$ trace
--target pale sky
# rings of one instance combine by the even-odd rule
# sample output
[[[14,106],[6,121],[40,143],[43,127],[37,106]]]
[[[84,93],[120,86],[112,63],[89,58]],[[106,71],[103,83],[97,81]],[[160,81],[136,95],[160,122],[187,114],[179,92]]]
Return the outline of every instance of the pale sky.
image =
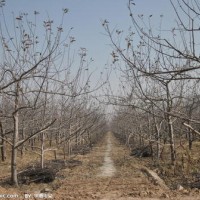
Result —
[[[55,24],[59,24],[61,19],[63,8],[68,8],[69,12],[65,17],[64,26],[64,30],[69,30],[72,26],[73,28],[71,35],[75,37],[76,41],[73,48],[76,53],[82,46],[88,50],[88,58],[93,58],[92,68],[97,70],[95,77],[91,78],[94,83],[102,71],[106,71],[105,68],[111,69],[112,61],[111,54],[112,50],[109,39],[105,34],[105,31],[101,22],[106,19],[108,20],[111,28],[116,28],[124,31],[123,36],[125,39],[126,33],[131,25],[132,26],[127,5],[129,0],[6,0],[6,4],[4,8],[4,12],[6,17],[7,25],[12,24],[13,20],[12,11],[16,16],[20,13],[29,13],[29,17],[34,16],[34,11],[40,12],[38,24],[43,25],[43,21],[47,19],[48,17],[53,20]],[[173,11],[169,0],[134,0],[135,5],[134,8],[133,13],[136,17],[139,14],[144,14],[144,17],[148,18],[152,14],[153,27],[159,27],[160,15],[164,15],[163,19],[164,27],[168,29],[172,28],[175,17],[174,11]],[[111,84],[115,91],[118,91],[118,84],[119,82],[114,71],[111,76]]]
[[[65,25],[66,29],[70,29],[70,27],[74,27],[72,34],[76,39],[76,44],[74,48],[77,50],[81,47],[87,48],[89,56],[94,59],[94,67],[100,70],[104,67],[108,60],[111,62],[110,54],[111,50],[110,45],[109,47],[110,42],[104,34],[105,32],[101,24],[101,20],[107,19],[112,27],[116,27],[120,29],[128,30],[131,25],[129,14],[127,7],[128,0],[6,0],[6,5],[4,8],[5,14],[8,18],[12,16],[10,13],[13,11],[16,15],[20,12],[26,12],[32,14],[35,10],[40,12],[41,20],[44,20],[47,15],[56,22],[56,20],[58,24],[61,17],[63,7],[64,8],[68,8],[69,12],[65,18]],[[135,5],[134,12],[140,14],[144,14],[146,17],[153,13],[154,21],[158,20],[160,14],[163,14],[166,20],[166,26],[170,26],[169,23],[171,23],[173,19],[173,12],[169,0],[135,0]]]

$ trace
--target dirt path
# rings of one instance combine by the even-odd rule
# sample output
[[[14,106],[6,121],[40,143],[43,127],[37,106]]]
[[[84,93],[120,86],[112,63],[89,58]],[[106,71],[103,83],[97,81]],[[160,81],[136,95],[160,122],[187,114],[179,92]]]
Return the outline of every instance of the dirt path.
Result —
[[[111,157],[112,148],[111,133],[108,133],[108,135],[106,139],[107,144],[105,153],[103,166],[100,169],[100,174],[97,175],[100,177],[111,177],[115,174],[116,170],[115,165],[114,167],[114,163]]]
[[[115,139],[112,133],[108,133],[105,137],[89,154],[83,156],[79,156],[75,159],[81,160],[83,163],[82,165],[72,169],[65,169],[62,173],[66,178],[59,182],[59,188],[53,191],[54,199],[65,200],[72,199],[76,200],[78,199],[82,200],[86,199],[91,200],[91,199],[104,200],[121,200],[158,199],[166,198],[171,199],[183,199],[194,200],[200,199],[200,196],[194,197],[190,196],[190,194],[184,194],[164,189],[158,185],[153,184],[146,175],[141,172],[140,160],[129,156],[128,150]]]

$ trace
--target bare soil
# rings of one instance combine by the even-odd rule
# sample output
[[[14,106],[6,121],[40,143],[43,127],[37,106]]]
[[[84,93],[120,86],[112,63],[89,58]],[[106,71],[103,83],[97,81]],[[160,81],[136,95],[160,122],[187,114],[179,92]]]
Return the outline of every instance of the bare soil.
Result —
[[[63,182],[59,189],[55,191],[54,195],[55,199],[90,199],[109,200],[154,199],[183,199],[194,200],[200,199],[199,194],[199,190],[193,190],[173,191],[159,185],[153,179],[142,172],[143,167],[141,160],[133,157],[129,156],[129,150],[125,146],[120,144],[114,137],[112,133],[109,132],[101,142],[90,153],[83,157],[79,157],[83,164],[72,171],[68,173],[68,177]]]
[[[2,186],[0,188],[0,194],[18,194],[20,198],[18,199],[25,199],[24,196],[25,193],[31,194],[40,193],[43,191],[48,192],[53,196],[53,199],[60,200],[68,200],[72,199],[77,200],[89,200],[93,199],[102,200],[110,200],[155,199],[181,199],[196,200],[200,199],[200,191],[197,189],[185,190],[187,189],[179,190],[171,190],[159,184],[150,176],[141,169],[146,169],[141,159],[129,156],[129,151],[125,146],[120,144],[110,131],[93,149],[91,152],[85,155],[80,155],[76,156],[76,160],[79,160],[82,164],[72,168],[67,168],[63,169],[56,175],[57,177],[52,183],[44,184],[37,184],[33,183],[29,185],[24,185],[19,188],[6,187]],[[32,197],[28,199],[38,199]]]

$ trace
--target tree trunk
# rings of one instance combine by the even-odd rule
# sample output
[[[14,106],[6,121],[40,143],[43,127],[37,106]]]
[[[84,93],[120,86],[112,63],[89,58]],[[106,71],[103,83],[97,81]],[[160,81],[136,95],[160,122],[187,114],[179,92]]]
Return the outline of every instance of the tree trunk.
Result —
[[[63,157],[65,161],[66,158],[66,142],[64,142],[63,149]]]
[[[193,149],[192,148],[193,137],[191,136],[193,136],[192,133],[191,129],[188,127],[188,138],[189,150]],[[190,124],[190,121],[188,121],[188,124]]]
[[[24,144],[22,144],[21,149],[21,155],[23,158],[24,152]],[[22,139],[25,139],[25,132],[23,127],[22,130]]]
[[[49,138],[49,146],[52,147],[53,134],[51,131]]]
[[[173,126],[170,115],[168,118],[169,135],[170,139],[170,145],[171,155],[171,159],[172,165],[175,165],[176,155],[175,147],[174,140],[174,133]]]
[[[42,170],[44,167],[44,147],[45,149],[44,145],[45,137],[44,133],[42,133],[41,138],[41,164],[40,162],[41,166]]]
[[[69,128],[69,133],[68,146],[68,155],[70,158],[71,154],[71,137],[70,139],[71,135],[71,122]]]
[[[167,120],[168,128],[170,143],[171,157],[171,161],[172,165],[175,165],[176,155],[175,149],[174,138],[174,133],[173,126],[172,117],[170,115],[171,110],[172,106],[172,101],[170,96],[169,87],[167,83],[166,87],[167,103]]]
[[[12,148],[11,165],[11,183],[16,186],[18,186],[17,169],[17,148],[15,148],[16,145],[18,141],[19,135],[19,81],[16,86],[15,103],[15,112],[13,113],[14,125],[13,142]]]
[[[68,155],[70,158],[71,154],[71,139],[69,139],[68,142]]]
[[[160,157],[160,131],[157,124],[155,125],[156,129],[156,134],[157,148],[157,158],[159,161]]]
[[[1,148],[0,146],[1,152],[1,159],[3,163],[6,159],[6,155],[5,142],[4,137],[5,139],[5,132],[3,128],[2,122],[0,120],[0,136],[2,137],[1,140],[1,144],[0,142]]]

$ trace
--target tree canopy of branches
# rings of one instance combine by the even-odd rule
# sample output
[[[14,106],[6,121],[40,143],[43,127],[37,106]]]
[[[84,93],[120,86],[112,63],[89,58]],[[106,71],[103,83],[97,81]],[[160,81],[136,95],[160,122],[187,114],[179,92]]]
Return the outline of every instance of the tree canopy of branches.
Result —
[[[90,93],[99,89],[104,83],[101,75],[95,86],[89,84],[92,74],[90,67],[92,60],[87,60],[87,50],[81,47],[78,56],[79,63],[74,61],[74,55],[70,52],[76,39],[71,35],[72,27],[65,31],[64,22],[65,16],[68,12],[68,8],[62,9],[61,19],[60,23],[56,25],[53,19],[48,18],[40,23],[38,22],[39,12],[34,11],[33,15],[26,13],[20,13],[16,17],[13,13],[13,23],[8,25],[7,16],[4,12],[4,1],[1,2],[0,37],[1,52],[0,69],[0,125],[1,157],[3,162],[6,158],[6,143],[10,145],[11,149],[11,182],[18,186],[17,167],[17,154],[20,149],[22,154],[28,149],[33,151],[39,154],[41,158],[41,167],[44,167],[44,153],[49,150],[54,150],[63,146],[65,156],[66,150],[65,146],[68,144],[68,153],[70,154],[71,145],[77,140],[77,145],[81,139],[92,141],[91,138],[97,137],[105,127],[105,117],[103,113],[103,108],[91,100]],[[54,143],[55,148],[46,148],[45,144],[48,139],[51,147]]]
[[[166,33],[166,27],[164,31],[162,23],[164,16],[160,14],[160,23],[157,29],[153,28],[152,23],[154,19],[154,15],[145,16],[145,14],[137,15],[134,9],[138,6],[131,0],[128,1],[128,10],[132,24],[127,35],[124,39],[125,43],[123,43],[122,38],[123,31],[116,29],[112,30],[108,21],[105,20],[102,24],[106,33],[110,39],[113,50],[112,54],[113,62],[122,74],[121,82],[123,95],[108,95],[108,101],[112,104],[132,108],[130,109],[120,109],[118,114],[114,119],[119,126],[124,123],[124,131],[121,133],[130,134],[138,134],[146,139],[157,143],[157,157],[159,158],[160,150],[160,146],[167,141],[170,145],[171,153],[171,161],[174,166],[176,159],[176,154],[175,139],[185,132],[189,142],[189,147],[192,148],[192,141],[198,134],[200,120],[199,115],[199,81],[200,63],[198,42],[200,5],[198,1],[193,0],[189,1],[181,0],[174,1],[170,0],[171,6],[175,13],[176,17],[176,23],[173,28]],[[131,115],[131,120],[124,120],[124,115]]]

